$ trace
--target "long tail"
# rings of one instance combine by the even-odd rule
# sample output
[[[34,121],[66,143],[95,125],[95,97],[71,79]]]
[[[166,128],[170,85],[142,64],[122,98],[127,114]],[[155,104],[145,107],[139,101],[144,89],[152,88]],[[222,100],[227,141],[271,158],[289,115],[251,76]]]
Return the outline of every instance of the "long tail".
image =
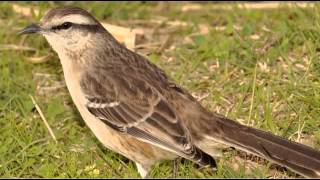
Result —
[[[212,132],[209,136],[219,142],[232,146],[239,149],[253,154],[267,159],[276,163],[284,166],[300,174],[310,178],[320,178],[320,152],[313,149],[307,146],[294,142],[285,139],[260,130],[244,126],[234,121],[221,117],[215,117],[214,122],[215,128],[219,128],[219,132]]]

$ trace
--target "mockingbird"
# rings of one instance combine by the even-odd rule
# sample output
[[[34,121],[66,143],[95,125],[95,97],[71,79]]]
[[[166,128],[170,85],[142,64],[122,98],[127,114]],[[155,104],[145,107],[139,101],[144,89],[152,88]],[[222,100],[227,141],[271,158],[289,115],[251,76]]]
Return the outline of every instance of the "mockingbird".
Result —
[[[40,23],[31,25],[22,30],[20,34],[37,33],[43,35],[59,56],[62,66],[67,87],[76,106],[87,125],[101,142],[108,148],[121,154],[134,161],[142,177],[146,177],[152,165],[161,160],[174,158],[180,156],[190,160],[200,165],[216,169],[216,163],[213,157],[218,156],[220,144],[225,144],[267,159],[278,164],[285,166],[298,173],[307,177],[320,177],[320,153],[304,145],[296,143],[260,130],[244,126],[206,109],[191,96],[188,91],[171,81],[163,71],[143,57],[129,50],[122,45],[91,15],[85,10],[75,7],[59,7],[51,10],[41,19]]]

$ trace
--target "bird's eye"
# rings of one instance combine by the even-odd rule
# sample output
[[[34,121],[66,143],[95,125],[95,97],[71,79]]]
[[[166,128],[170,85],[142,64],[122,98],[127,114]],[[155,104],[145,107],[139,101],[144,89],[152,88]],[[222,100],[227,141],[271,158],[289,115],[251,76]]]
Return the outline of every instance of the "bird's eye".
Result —
[[[57,30],[67,29],[71,27],[72,25],[72,23],[70,22],[64,22],[63,24],[56,26],[52,27],[52,30],[56,31]]]
[[[63,29],[67,29],[71,27],[72,25],[72,23],[68,22],[64,22],[61,26],[60,28]]]

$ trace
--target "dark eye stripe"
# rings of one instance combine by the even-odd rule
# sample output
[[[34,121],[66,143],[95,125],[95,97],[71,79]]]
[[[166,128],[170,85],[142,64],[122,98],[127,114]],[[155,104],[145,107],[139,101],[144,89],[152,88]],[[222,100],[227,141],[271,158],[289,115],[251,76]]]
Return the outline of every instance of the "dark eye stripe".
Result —
[[[68,22],[66,22],[60,25],[51,27],[51,30],[54,32],[59,31],[64,29],[68,29],[72,26],[75,29],[79,29],[88,31],[95,32],[98,30],[104,29],[101,25],[97,24],[80,24]],[[65,24],[66,23],[68,24]]]
[[[66,29],[70,28],[73,24],[70,22],[65,22],[62,24],[57,26],[53,26],[52,29],[53,30],[59,30]]]

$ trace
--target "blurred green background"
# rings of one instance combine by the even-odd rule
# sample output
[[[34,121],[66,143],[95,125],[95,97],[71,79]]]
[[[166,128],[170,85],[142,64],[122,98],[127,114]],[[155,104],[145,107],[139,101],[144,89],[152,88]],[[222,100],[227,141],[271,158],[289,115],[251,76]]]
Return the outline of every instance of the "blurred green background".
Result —
[[[7,178],[99,178],[140,177],[133,162],[103,147],[85,125],[74,106],[64,84],[62,70],[57,56],[41,36],[18,36],[17,32],[30,23],[38,21],[49,8],[64,5],[74,5],[84,8],[94,15],[99,21],[132,29],[138,29],[140,33],[136,37],[135,51],[149,57],[149,60],[161,67],[175,81],[189,90],[205,107],[244,124],[259,128],[315,148],[320,150],[320,131],[319,127],[320,107],[320,86],[319,82],[320,68],[319,55],[320,25],[320,7],[318,3],[312,3],[304,7],[280,3],[279,8],[272,8],[259,2],[256,7],[244,8],[240,3],[206,2],[85,2],[0,2],[0,9],[0,178]],[[289,178],[300,177],[285,169],[239,151],[227,149],[224,157],[219,160],[217,172],[201,169],[191,162],[180,158],[174,161],[163,161],[154,166],[149,177],[165,178],[169,177],[186,178]],[[31,101],[30,95],[34,97],[57,138],[57,144],[52,138]],[[24,14],[22,9],[17,10],[16,6],[40,11],[36,13]]]

